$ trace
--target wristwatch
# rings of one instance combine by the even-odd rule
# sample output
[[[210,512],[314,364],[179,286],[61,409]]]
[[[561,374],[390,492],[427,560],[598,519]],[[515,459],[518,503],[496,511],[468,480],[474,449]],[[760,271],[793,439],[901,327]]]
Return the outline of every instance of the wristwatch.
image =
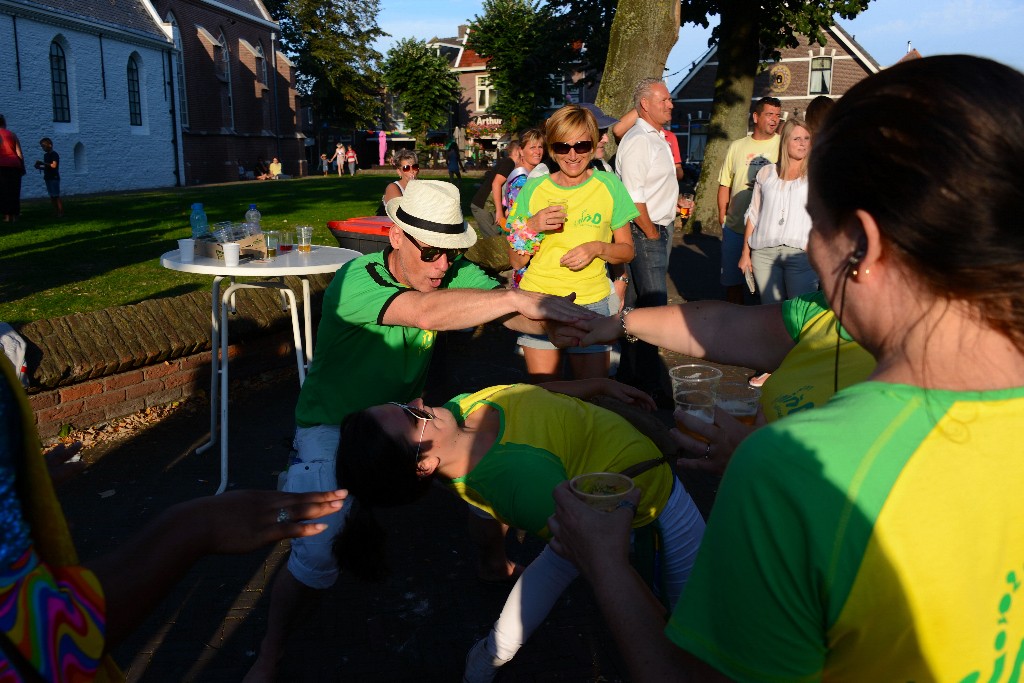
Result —
[[[635,309],[632,307],[624,307],[619,314],[619,319],[626,341],[632,343],[638,341],[638,337],[629,333],[626,328],[626,316]]]

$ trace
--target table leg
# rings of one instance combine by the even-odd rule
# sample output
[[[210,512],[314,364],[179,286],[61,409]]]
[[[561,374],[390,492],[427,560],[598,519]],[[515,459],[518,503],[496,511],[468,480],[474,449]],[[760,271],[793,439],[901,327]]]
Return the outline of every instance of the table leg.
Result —
[[[219,357],[220,349],[220,285],[225,276],[216,276],[213,281],[211,301],[211,385],[209,398],[210,404],[210,440],[196,449],[197,454],[203,453],[217,442],[218,394],[220,383],[219,373],[220,369]]]
[[[304,357],[305,367],[307,372],[311,364],[313,352],[313,342],[311,328],[311,305],[310,286],[308,278],[302,277],[302,282],[304,306]]]

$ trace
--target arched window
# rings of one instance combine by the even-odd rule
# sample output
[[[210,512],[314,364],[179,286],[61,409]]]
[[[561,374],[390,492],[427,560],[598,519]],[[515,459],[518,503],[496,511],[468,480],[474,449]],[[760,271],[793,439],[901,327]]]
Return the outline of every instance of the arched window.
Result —
[[[172,33],[175,50],[176,50],[174,58],[175,78],[177,82],[178,97],[180,108],[179,117],[182,127],[187,128],[189,124],[188,110],[186,92],[184,63],[183,58],[183,50],[180,31],[175,17],[171,12],[167,16],[167,21],[172,25]]]
[[[71,122],[67,66],[64,50],[56,40],[50,44],[50,59],[52,94],[53,112],[53,122]]]
[[[255,69],[256,80],[263,85],[268,85],[268,77],[266,60],[262,42],[261,40],[256,47]]]
[[[226,86],[222,91],[222,95],[223,109],[226,114],[225,120],[225,124],[229,129],[234,129],[233,99],[231,75],[231,56],[228,42],[223,32],[220,32],[218,39],[218,45],[215,49],[215,56],[218,60],[218,75],[221,80],[225,82]]]
[[[142,126],[143,123],[140,80],[138,63],[134,54],[128,58],[127,71],[128,99],[130,118],[130,125],[135,126]]]

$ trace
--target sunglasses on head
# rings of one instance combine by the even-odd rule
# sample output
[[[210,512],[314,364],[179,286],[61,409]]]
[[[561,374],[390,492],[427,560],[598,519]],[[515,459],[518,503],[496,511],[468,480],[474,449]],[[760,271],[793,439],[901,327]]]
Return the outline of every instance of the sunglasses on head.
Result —
[[[439,259],[442,255],[446,255],[450,264],[466,252],[466,249],[452,249],[421,245],[417,240],[407,233],[404,233],[406,237],[419,251],[421,261],[426,262],[433,262]]]
[[[415,164],[410,164],[412,165],[407,164],[402,166],[401,169],[402,171],[407,172],[411,170],[419,170],[420,168],[419,163]]]
[[[590,140],[582,140],[572,144],[565,142],[555,142],[551,143],[552,152],[559,154],[568,154],[570,150],[574,150],[579,154],[585,154],[590,152],[593,148],[593,142]]]
[[[406,404],[395,402],[389,402],[390,405],[394,405],[401,408],[406,414],[412,418],[414,426],[418,422],[422,422],[422,425],[417,446],[415,457],[415,461],[418,462],[421,450],[423,437],[427,423],[434,419],[434,415],[424,410]]]

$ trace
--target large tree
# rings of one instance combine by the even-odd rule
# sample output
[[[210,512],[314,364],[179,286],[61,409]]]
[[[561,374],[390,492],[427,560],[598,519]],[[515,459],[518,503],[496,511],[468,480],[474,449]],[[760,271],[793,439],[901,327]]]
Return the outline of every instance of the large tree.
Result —
[[[424,41],[408,38],[398,42],[389,50],[383,66],[384,78],[391,92],[400,99],[401,106],[406,116],[407,126],[416,138],[420,147],[425,144],[427,129],[446,126],[453,106],[459,101],[461,90],[458,78],[450,69],[446,59],[427,47]]]
[[[295,64],[299,93],[308,98],[320,118],[335,125],[349,127],[374,127],[380,115],[380,54],[371,46],[375,40],[387,35],[375,22],[380,10],[380,0],[266,0],[265,4],[272,17],[281,25],[281,43],[283,50]]]
[[[487,111],[502,118],[505,130],[511,132],[537,124],[550,104],[551,99],[560,96],[561,79],[578,55],[572,44],[572,38],[556,20],[551,7],[538,1],[524,0],[483,0],[483,16],[476,16],[471,22],[467,46],[488,59],[487,67],[491,83],[497,91],[497,100]]]

